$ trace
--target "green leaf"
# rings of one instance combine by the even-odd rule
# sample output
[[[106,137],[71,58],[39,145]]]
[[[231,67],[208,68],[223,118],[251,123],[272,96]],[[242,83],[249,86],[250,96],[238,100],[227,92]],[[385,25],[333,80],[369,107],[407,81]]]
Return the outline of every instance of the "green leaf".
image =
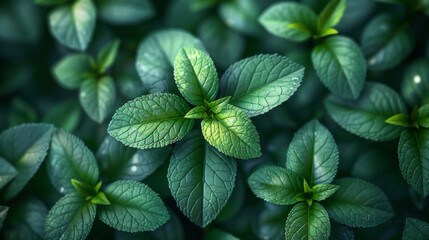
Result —
[[[82,117],[82,112],[78,101],[74,99],[70,99],[72,100],[68,100],[61,102],[57,103],[57,104],[50,108],[43,118],[43,122],[50,123],[54,124],[56,127],[61,128],[69,132],[73,132],[78,126]]]
[[[185,31],[176,29],[169,29],[165,30],[159,31],[150,35],[141,42],[138,50],[136,62],[136,68],[145,88],[151,93],[166,92],[171,92],[176,91],[177,87],[174,79],[173,68],[176,56],[181,48],[186,47],[193,47],[204,51],[204,46],[197,38]]]
[[[248,35],[257,35],[261,32],[261,28],[257,20],[261,10],[259,4],[256,0],[237,0],[235,1],[226,1],[220,4],[218,9],[218,13],[220,17],[224,22],[227,26],[241,33]]]
[[[12,126],[19,125],[25,123],[33,123],[37,121],[37,114],[33,107],[23,100],[20,98],[17,97],[13,98],[10,106],[9,121],[9,125]]]
[[[428,239],[429,237],[429,224],[427,223],[414,218],[407,218],[406,220],[406,224],[403,232],[402,239],[403,240],[421,240]]]
[[[163,147],[178,141],[190,132],[194,124],[194,120],[183,118],[190,109],[187,103],[183,99],[173,94],[161,93],[142,96],[128,102],[116,111],[109,125],[108,132],[111,136],[118,140],[127,146],[142,149],[146,149]]]
[[[36,4],[43,5],[55,5],[67,2],[69,0],[34,0],[35,5]]]
[[[185,47],[185,48],[180,49],[174,62],[174,77],[179,90],[186,100],[193,105],[198,106],[203,104],[204,100],[213,101],[217,95],[219,86],[219,82],[217,72],[213,62],[209,56],[201,50],[194,48],[189,48]]]
[[[255,127],[245,113],[239,109],[231,105],[227,105],[221,113],[215,115],[211,118],[203,120],[201,126],[204,137],[209,143],[221,152],[229,156],[242,159],[256,158],[261,156],[261,150],[258,133]]]
[[[86,74],[92,71],[91,67],[90,62],[91,57],[89,55],[81,53],[77,53],[75,54],[71,54],[61,59],[53,68],[53,74],[59,84],[63,87],[70,89],[75,89],[80,87],[83,82],[86,78]]]
[[[98,180],[99,174],[97,163],[93,154],[79,138],[61,129],[57,129],[52,136],[51,146],[47,162],[48,176],[56,190],[64,194],[74,192],[74,188],[70,180],[75,179],[81,181],[92,186],[96,184]]]
[[[86,183],[75,179],[71,179],[71,182],[76,191],[80,193],[82,197],[86,198],[88,200],[92,198],[90,197],[95,197],[97,193],[96,188]]]
[[[204,106],[199,106],[192,108],[185,116],[185,118],[194,119],[204,119],[209,117],[208,113],[208,109]]]
[[[14,178],[16,177],[18,173],[16,169],[7,161],[4,158],[0,157],[0,190],[8,183]]]
[[[266,9],[259,18],[259,21],[267,31],[276,36],[290,40],[299,42],[307,40],[315,34],[317,17],[313,10],[302,4],[290,2],[281,2],[273,5]]]
[[[190,134],[182,141],[176,145],[169,166],[167,175],[170,189],[173,196],[182,212],[193,222],[201,227],[205,227],[213,221],[228,201],[234,188],[237,168],[235,159],[223,155],[205,141],[199,131],[195,131]]]
[[[103,192],[98,192],[96,196],[92,198],[91,197],[91,202],[95,204],[102,205],[110,205],[110,201],[107,198]]]
[[[112,105],[114,104],[116,97],[116,92],[114,83],[112,78],[108,76],[104,76],[99,79],[90,78],[84,81],[80,89],[79,95],[79,99],[82,106],[84,110],[90,118],[98,123],[102,123],[109,113],[110,113]]]
[[[98,63],[97,61],[98,69],[99,67],[101,73],[104,73],[114,62],[117,56],[118,50],[121,42],[118,39],[111,42],[103,47],[98,54],[97,59]]]
[[[242,109],[246,114],[252,117],[265,113],[286,101],[289,97],[293,95],[299,86],[302,80],[304,72],[304,67],[289,60],[288,58],[274,54],[270,55],[258,55],[244,59],[231,65],[226,71],[222,77],[220,84],[220,96],[231,96],[230,104]]]
[[[413,125],[408,114],[400,113],[402,114],[396,114],[388,118],[385,122],[393,125],[405,127],[412,127]]]
[[[172,147],[169,146],[157,149],[139,150],[127,147],[110,136],[107,136],[102,143],[99,148],[96,155],[100,171],[101,178],[107,178],[109,182],[112,182],[120,179],[129,180],[142,181],[158,169],[166,160],[170,158]]]
[[[260,239],[281,240],[285,240],[285,223],[287,216],[291,209],[293,205],[287,206],[283,206],[275,205],[264,201],[264,208],[262,208],[256,219],[252,219],[255,223],[255,235]]]
[[[385,141],[392,140],[398,137],[404,128],[391,125],[385,122],[386,119],[396,114],[403,113],[408,113],[405,104],[399,95],[392,89],[380,83],[376,83],[368,82],[365,87],[358,100],[354,101],[343,100],[333,96],[329,96],[325,102],[325,106],[329,114],[337,124],[348,131],[363,138],[375,141]]]
[[[373,19],[366,27],[362,35],[361,42],[362,50],[368,61],[368,68],[373,71],[381,71],[388,70],[396,66],[404,60],[412,51],[414,43],[414,38],[411,29],[404,24],[393,15],[383,14]]]
[[[327,128],[321,124],[316,120],[312,120],[297,131],[289,146],[286,159],[286,167],[300,175],[312,186],[320,184],[329,184],[334,178],[337,171],[339,159],[339,155],[337,146],[333,137]]]
[[[333,196],[328,199],[324,205],[329,214],[330,218],[337,222],[350,227],[373,227],[385,222],[393,216],[394,214],[392,207],[384,193],[376,186],[366,181],[355,178],[344,178],[336,181],[335,184],[339,186],[338,191]]]
[[[10,207],[4,206],[0,206],[0,231],[3,225],[3,223],[7,215],[9,208]]]
[[[314,186],[312,189],[312,195],[314,200],[319,201],[325,200],[331,196],[338,190],[339,186],[335,185],[325,184],[321,184]]]
[[[148,231],[152,231],[164,224],[170,218],[169,214],[160,197],[145,184],[130,180],[121,180],[113,183],[106,188],[104,192],[111,204],[107,206],[100,205],[99,217],[101,221],[114,228],[121,231],[131,232]]]
[[[427,128],[429,128],[429,104],[426,104],[418,109],[418,117],[417,121],[420,126]]]
[[[313,203],[311,206],[306,203],[300,203],[293,207],[288,216],[286,222],[285,234],[285,238],[289,240],[302,239],[329,239],[330,233],[330,222],[328,214],[321,204],[317,203]]]
[[[421,129],[419,130],[412,130],[404,131],[401,135],[398,148],[399,166],[402,174],[406,181],[421,195],[425,198],[429,193],[429,187],[428,183],[429,179],[429,129]]]
[[[16,169],[18,173],[3,190],[3,199],[7,201],[15,197],[23,188],[36,172],[40,165],[46,157],[50,142],[53,130],[53,126],[49,124],[25,124],[10,128],[2,132],[0,136],[0,155],[10,163]]]
[[[339,36],[335,36],[326,39],[315,47],[312,52],[312,62],[317,74],[324,85],[333,93],[338,96],[343,98],[356,100],[358,98],[364,87],[366,76],[366,64],[365,59],[358,45],[350,38]]]
[[[90,43],[95,26],[96,18],[96,10],[94,5],[91,0],[77,0],[76,2],[56,8],[49,14],[49,24],[51,32],[58,42],[70,48],[77,50],[84,51]]]
[[[321,38],[319,37],[324,37],[326,36],[338,34],[338,31],[337,30],[332,28],[329,28],[323,31],[324,32],[319,33],[318,37]]]
[[[325,7],[321,13],[319,15],[317,21],[318,30],[319,34],[324,32],[328,29],[338,24],[340,21],[343,15],[346,8],[346,0],[331,0]]]
[[[417,60],[413,62],[407,67],[402,81],[401,90],[402,95],[410,107],[418,106],[422,103],[425,96],[429,90],[429,68],[428,70],[429,63],[429,59],[423,58]]]
[[[147,20],[154,17],[156,13],[156,11],[152,4],[150,0],[102,0],[98,1],[97,9],[99,13],[100,18],[104,21],[114,25],[124,25],[137,24]]]
[[[304,192],[302,182],[302,178],[298,175],[292,171],[285,168],[274,166],[264,166],[252,173],[248,179],[248,183],[251,190],[257,197],[269,202],[280,205],[289,205],[297,202],[295,196],[300,193]]]
[[[230,233],[229,233],[215,228],[210,230],[205,234],[204,239],[205,240],[239,240],[241,239],[236,237]]]
[[[48,240],[68,239],[72,240],[85,239],[88,235],[91,229],[96,213],[96,205],[86,200],[78,193],[72,193],[64,196],[54,205],[47,215],[45,225],[45,239]]]
[[[227,106],[230,101],[231,97],[229,96],[216,100],[211,102],[209,102],[205,101],[205,105],[209,108],[209,112],[210,111],[217,114],[218,113],[219,113]]]

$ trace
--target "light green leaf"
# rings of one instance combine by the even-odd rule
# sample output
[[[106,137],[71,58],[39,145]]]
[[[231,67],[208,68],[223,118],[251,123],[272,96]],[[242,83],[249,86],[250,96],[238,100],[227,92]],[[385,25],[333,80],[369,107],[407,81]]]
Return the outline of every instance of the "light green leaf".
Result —
[[[136,68],[145,88],[151,93],[166,92],[175,92],[177,88],[174,78],[173,69],[175,58],[180,49],[184,47],[193,47],[204,51],[204,46],[197,38],[185,31],[177,29],[168,29],[166,30],[159,31],[150,35],[141,42],[138,50],[136,62]]]
[[[217,72],[213,62],[209,56],[201,50],[194,48],[189,48],[185,47],[185,48],[180,49],[174,62],[174,77],[179,90],[186,100],[193,105],[198,106],[203,104],[204,100],[213,101],[217,96],[219,85],[219,81]]]
[[[82,113],[78,100],[72,99],[58,103],[48,110],[46,114],[43,119],[43,122],[50,123],[54,124],[56,127],[61,128],[69,132],[73,132],[78,126],[82,117]]]
[[[153,231],[169,220],[170,216],[160,197],[152,190],[149,187],[142,183],[130,180],[121,180],[113,183],[106,188],[104,192],[111,204],[107,206],[100,205],[99,217],[101,221],[114,228],[121,231],[131,232],[148,231]]]
[[[242,159],[256,158],[261,156],[261,150],[258,133],[255,127],[245,113],[239,109],[231,105],[227,105],[221,113],[217,114],[212,118],[204,119],[201,126],[204,137],[209,143],[221,152],[229,156]]]
[[[312,62],[317,74],[324,85],[333,93],[338,96],[343,98],[356,100],[364,87],[366,76],[366,64],[365,59],[360,49],[352,39],[340,36],[334,36],[326,39],[320,44],[315,47],[312,52]]]
[[[98,63],[97,64],[99,68],[101,73],[104,73],[106,70],[108,68],[113,64],[116,58],[120,44],[120,39],[119,41],[118,39],[111,42],[103,47],[98,54],[97,59]]]
[[[56,79],[61,86],[67,88],[72,89],[79,88],[84,80],[86,79],[86,74],[92,71],[91,67],[90,62],[91,57],[86,54],[80,53],[72,54],[65,57],[58,62],[53,68],[53,74]]]
[[[0,206],[0,231],[3,225],[3,223],[7,215],[9,208],[10,207],[4,206]]]
[[[221,112],[228,104],[230,101],[231,97],[229,96],[225,97],[224,97],[211,102],[204,101],[206,102],[204,103],[207,108],[209,108],[209,112],[215,113],[217,114]]]
[[[18,173],[16,169],[7,161],[4,158],[0,157],[0,190],[8,183],[14,178],[16,177]]]
[[[98,180],[99,174],[97,163],[93,154],[79,138],[61,129],[56,129],[52,137],[51,146],[47,162],[48,176],[56,190],[64,194],[70,193],[75,191],[70,180],[76,179],[84,182],[92,186],[96,184]]]
[[[338,24],[340,21],[343,15],[346,8],[346,0],[331,0],[325,7],[321,13],[319,15],[317,21],[318,30],[319,34],[324,32],[328,29]]]
[[[406,181],[421,195],[425,198],[429,193],[429,129],[422,129],[418,130],[412,130],[404,131],[401,135],[398,148],[399,166],[402,174]]]
[[[335,184],[339,186],[338,190],[333,196],[328,199],[324,205],[329,214],[330,218],[337,222],[350,227],[373,227],[385,222],[392,217],[394,213],[391,205],[384,193],[379,188],[372,184],[363,180],[355,178],[344,178],[335,181]]]
[[[330,228],[330,222],[328,214],[321,204],[317,203],[313,203],[311,206],[306,203],[299,203],[291,210],[286,220],[285,237],[287,240],[304,239],[329,239],[331,229]]]
[[[45,225],[45,240],[82,240],[87,237],[91,229],[96,213],[96,205],[86,200],[79,193],[75,192],[75,193],[68,194],[61,198],[52,208],[47,215]]]
[[[302,178],[294,172],[282,167],[274,166],[264,166],[252,173],[248,179],[248,183],[251,190],[257,197],[269,202],[280,205],[289,205],[297,202],[295,196],[300,193],[304,192],[302,182]]]
[[[414,38],[411,29],[405,25],[393,15],[384,14],[376,17],[366,26],[362,35],[361,42],[362,50],[368,61],[368,68],[373,71],[382,71],[391,69],[401,63],[412,51],[414,43]]]
[[[414,218],[407,218],[406,220],[406,224],[403,232],[402,239],[403,240],[422,240],[429,239],[429,224],[427,223]]]
[[[241,33],[248,35],[257,35],[261,32],[261,28],[257,20],[261,10],[259,4],[256,0],[238,0],[234,1],[226,1],[220,4],[218,9],[218,13],[220,17],[224,22],[228,26],[233,29]]]
[[[208,109],[204,106],[199,106],[192,108],[185,116],[185,118],[194,119],[202,119],[207,118],[209,117],[208,113]]]
[[[14,166],[18,173],[14,179],[3,189],[3,200],[9,200],[15,197],[23,188],[36,172],[40,165],[46,157],[50,142],[53,130],[53,126],[49,124],[25,124],[10,128],[2,132],[0,136],[0,156],[1,156]]]
[[[429,128],[429,104],[425,104],[425,105],[419,108],[418,111],[418,117],[417,121],[420,126],[427,128]]]
[[[302,127],[297,131],[289,146],[286,159],[286,167],[300,175],[312,186],[320,184],[329,184],[334,178],[337,171],[339,159],[339,155],[337,146],[333,137],[327,128],[320,124],[317,120],[313,120]]]
[[[199,131],[195,131],[190,134],[182,141],[176,145],[173,155],[171,159],[167,175],[170,189],[173,196],[182,212],[193,222],[201,227],[205,227],[213,221],[228,201],[234,188],[237,168],[235,159],[225,156],[207,143]]]
[[[258,55],[247,58],[235,63],[228,68],[222,77],[220,85],[221,91],[220,96],[231,96],[230,104],[242,109],[248,116],[253,117],[267,112],[277,106],[281,104],[294,94],[302,80],[304,72],[304,67],[289,60],[288,58],[274,54],[270,55]]]
[[[259,21],[267,31],[276,36],[290,40],[299,42],[304,41],[315,35],[317,16],[310,8],[302,4],[291,2],[281,2],[273,5],[263,12],[259,19]]]
[[[128,180],[142,181],[162,165],[166,160],[170,158],[172,147],[169,146],[157,149],[138,150],[136,149],[127,147],[110,136],[107,136],[102,143],[99,148],[96,155],[100,171],[101,178],[107,178],[109,182],[121,179]]]
[[[110,205],[110,201],[107,198],[103,192],[98,192],[96,196],[92,198],[91,197],[91,202],[95,204],[102,205]]]
[[[83,51],[85,51],[91,40],[95,26],[96,18],[96,10],[94,5],[91,0],[77,0],[76,2],[56,8],[49,14],[49,24],[51,32],[58,42],[72,49]]]
[[[337,30],[332,28],[329,28],[325,30],[318,35],[318,37],[324,37],[326,36],[338,34],[338,31]]]
[[[86,198],[86,200],[89,200],[97,194],[97,190],[99,190],[94,187],[86,183],[75,179],[71,179],[71,183],[75,190],[76,191],[80,193],[82,197]]]
[[[429,59],[423,58],[417,60],[413,62],[406,68],[403,80],[402,79],[401,90],[402,95],[407,103],[411,107],[418,106],[422,104],[425,97],[429,91]]]
[[[100,18],[104,21],[114,25],[125,25],[136,24],[147,20],[154,17],[156,13],[156,11],[152,4],[150,0],[102,0],[98,1],[97,10],[98,8]]]
[[[108,132],[111,136],[118,140],[127,146],[142,149],[146,149],[163,147],[178,141],[190,132],[194,124],[194,120],[183,118],[190,109],[187,103],[183,99],[173,94],[161,93],[159,94],[153,94],[140,97],[128,102],[116,111],[109,125]]]
[[[380,83],[374,83],[370,82],[366,84],[362,94],[357,101],[347,101],[330,95],[325,102],[325,106],[329,114],[334,120],[335,122],[348,131],[363,138],[375,141],[385,141],[392,140],[398,137],[404,128],[391,125],[385,122],[386,119],[396,114],[403,113],[408,113],[405,104],[399,95],[392,89]]]
[[[312,189],[312,195],[314,200],[319,201],[325,200],[331,196],[338,190],[339,186],[327,184],[321,184],[314,186]]]
[[[388,118],[385,122],[393,125],[405,127],[409,127],[413,126],[411,120],[410,121],[410,116],[407,114],[402,113],[400,114],[396,114]]]
[[[84,110],[90,118],[98,123],[102,123],[109,113],[110,113],[112,105],[114,104],[116,97],[116,92],[114,83],[112,78],[108,76],[104,76],[99,79],[90,78],[84,81],[80,89],[79,95],[79,99],[82,106]]]

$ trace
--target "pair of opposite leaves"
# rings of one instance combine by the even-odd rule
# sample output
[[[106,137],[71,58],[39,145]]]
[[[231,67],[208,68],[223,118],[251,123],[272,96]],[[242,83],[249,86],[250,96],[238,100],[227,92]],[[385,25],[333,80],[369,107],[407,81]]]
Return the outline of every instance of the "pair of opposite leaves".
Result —
[[[162,147],[177,142],[190,132],[196,119],[203,119],[201,126],[204,137],[210,144],[224,154],[237,158],[246,159],[259,157],[261,153],[258,133],[249,118],[265,113],[288,99],[297,90],[303,76],[304,67],[294,63],[284,57],[276,55],[259,55],[239,61],[228,68],[219,83],[217,72],[213,62],[207,54],[200,50],[193,48],[182,48],[178,53],[174,62],[174,75],[179,91],[186,100],[196,107],[192,109],[183,99],[176,95],[168,93],[162,93],[146,95],[130,101],[117,110],[110,123],[108,130],[109,134],[127,146],[143,149]],[[219,87],[221,99],[215,100],[218,94]]]

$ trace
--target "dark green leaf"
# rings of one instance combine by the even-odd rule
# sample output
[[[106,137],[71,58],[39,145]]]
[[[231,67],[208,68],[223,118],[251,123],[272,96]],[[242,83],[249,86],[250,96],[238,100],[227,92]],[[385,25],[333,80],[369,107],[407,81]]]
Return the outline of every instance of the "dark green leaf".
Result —
[[[235,178],[237,169],[235,159],[225,156],[209,145],[198,131],[194,131],[189,135],[175,147],[173,155],[171,159],[167,175],[171,192],[176,201],[178,206],[190,220],[199,226],[204,227],[213,221],[228,201],[235,185]]]
[[[157,94],[147,95],[140,97],[128,102],[116,111],[109,125],[108,132],[109,134],[127,146],[142,149],[146,149],[163,147],[176,142],[183,138],[192,128],[195,120],[183,118],[190,109],[187,103],[179,97],[173,94]]]
[[[330,240],[353,240],[355,239],[353,229],[337,223],[333,221],[331,221],[331,233]],[[361,0],[357,0],[359,1]]]
[[[76,179],[92,186],[97,183],[99,174],[97,163],[93,154],[79,138],[61,129],[57,129],[52,136],[52,141],[47,163],[48,175],[55,189],[61,193],[65,194],[70,193],[75,191],[70,180]]]
[[[83,82],[86,78],[86,74],[92,71],[91,67],[90,62],[91,57],[86,54],[80,53],[71,54],[60,60],[53,68],[53,74],[56,79],[60,85],[66,88],[72,89],[79,88]]]
[[[121,180],[113,183],[106,188],[104,192],[111,204],[107,206],[100,205],[99,217],[101,221],[114,228],[121,231],[131,232],[148,231],[153,231],[165,223],[169,218],[169,214],[160,197],[145,184],[130,180]]]
[[[18,173],[16,169],[7,161],[4,158],[0,157],[0,190],[8,183],[14,178],[16,177]]]
[[[359,47],[355,44],[353,40],[349,38],[340,36],[337,36],[328,38],[320,44],[315,47],[312,52],[312,62],[317,74],[324,85],[333,93],[338,96],[343,98],[356,100],[364,87],[366,76],[366,64],[365,59]]]
[[[36,4],[45,5],[54,5],[63,3],[69,1],[67,0],[34,0],[35,5]]]
[[[205,234],[204,240],[241,240],[230,233],[217,229],[212,229],[208,231],[207,234]]]
[[[288,58],[273,54],[271,55],[258,55],[244,59],[231,65],[222,77],[221,82],[221,96],[231,96],[230,104],[238,107],[251,117],[265,113],[277,106],[281,104],[294,94],[301,82],[304,72],[304,67],[291,61]]]
[[[325,106],[329,114],[334,120],[335,122],[348,131],[363,138],[378,141],[385,141],[394,139],[398,137],[403,129],[403,128],[391,125],[384,121],[395,114],[408,113],[405,104],[399,95],[392,89],[380,83],[373,83],[369,82],[366,85],[361,95],[357,101],[348,101],[332,96],[328,97],[325,102]]]
[[[289,205],[297,202],[295,198],[296,195],[303,192],[302,178],[295,173],[285,168],[274,166],[265,166],[260,168],[250,175],[248,182],[249,186],[255,195],[260,198],[264,200],[275,204],[282,205]]]
[[[120,40],[113,40],[115,41],[111,42],[102,48],[100,52],[98,54],[97,59],[98,63],[97,63],[101,73],[104,73],[106,70],[108,68],[113,64],[116,58],[120,44]]]
[[[3,223],[7,215],[9,208],[10,207],[4,206],[0,206],[0,231],[3,225]]]
[[[287,206],[282,206],[276,205],[266,202],[265,201],[264,207],[258,215],[257,219],[251,221],[256,221],[257,227],[256,232],[258,239],[283,240],[285,239],[285,223],[287,216],[291,209],[293,205]]]
[[[222,3],[219,7],[219,15],[226,25],[233,29],[245,34],[252,35],[256,35],[261,32],[261,28],[257,21],[260,11],[259,7],[259,3],[255,0],[237,0],[235,1],[227,1]]]
[[[429,91],[429,59],[423,58],[425,59],[420,59],[413,62],[407,67],[402,81],[401,90],[402,95],[410,107],[418,106],[423,103],[423,100],[426,96]]]
[[[61,128],[67,131],[72,132],[76,129],[79,124],[82,117],[82,112],[78,101],[74,99],[70,99],[72,100],[67,100],[59,103],[50,108],[44,117],[42,122],[50,123],[54,124],[56,127]]]
[[[286,167],[302,176],[312,186],[320,184],[329,184],[334,178],[338,169],[339,155],[338,150],[334,139],[329,130],[322,125],[317,120],[313,120],[302,127],[297,131],[289,146],[286,159]]]
[[[18,173],[14,179],[7,185],[3,191],[3,199],[9,200],[16,196],[33,176],[45,158],[48,150],[53,130],[53,126],[49,124],[25,124],[10,128],[2,132],[0,136],[0,156],[1,156],[14,166]]]
[[[331,196],[338,190],[339,186],[327,184],[321,184],[314,186],[312,189],[312,195],[314,200],[319,201],[325,200]]]
[[[199,11],[211,7],[216,4],[220,2],[222,0],[195,0],[194,2],[193,0],[192,9],[195,11]]]
[[[350,227],[373,227],[385,222],[393,216],[394,214],[392,207],[384,193],[379,188],[368,182],[355,178],[344,178],[335,181],[335,184],[339,186],[338,191],[331,197],[327,200],[325,206],[331,218],[337,222]]]
[[[10,108],[11,107],[9,115],[9,125],[12,126],[19,125],[25,123],[33,123],[37,121],[37,116],[36,112],[33,107],[26,102],[20,98],[13,98],[11,104]]]
[[[123,25],[136,24],[142,22],[151,18],[155,16],[156,11],[152,4],[150,0],[99,0],[97,10],[98,10],[100,18],[104,21],[114,25]]]
[[[403,232],[402,239],[403,240],[422,240],[429,239],[429,224],[427,223],[414,218],[407,218],[406,220],[406,224]]]
[[[324,32],[328,29],[338,24],[340,21],[343,15],[346,8],[346,0],[331,0],[325,7],[321,13],[319,15],[317,21],[318,30],[319,34],[323,33]]]
[[[429,103],[423,106],[418,109],[418,117],[417,121],[420,126],[427,128],[429,128]]]

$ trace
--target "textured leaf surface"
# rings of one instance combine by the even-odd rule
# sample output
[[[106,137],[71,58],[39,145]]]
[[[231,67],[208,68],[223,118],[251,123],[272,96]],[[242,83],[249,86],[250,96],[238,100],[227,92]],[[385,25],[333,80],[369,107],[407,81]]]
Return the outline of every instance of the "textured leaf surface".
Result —
[[[329,198],[324,205],[329,214],[330,217],[337,222],[350,227],[373,227],[385,222],[393,216],[394,214],[392,207],[384,193],[379,188],[368,182],[355,178],[344,178],[336,181],[335,184],[339,186],[338,191],[333,196]]]
[[[174,63],[174,74],[176,83],[180,92],[189,103],[196,106],[204,104],[204,100],[213,101],[217,96],[219,85],[219,81],[216,69],[213,62],[209,56],[201,50],[194,48],[185,48],[180,49]]]
[[[16,169],[7,161],[4,158],[0,157],[0,190],[15,177],[18,173]]]
[[[177,88],[174,80],[173,67],[176,56],[180,49],[184,47],[191,47],[201,49],[199,50],[204,50],[203,44],[196,38],[187,32],[182,30],[174,29],[168,29],[166,30],[159,31],[150,35],[141,42],[138,50],[136,62],[136,68],[145,88],[151,93],[166,92],[171,92],[176,91]]]
[[[317,203],[313,203],[310,207],[307,203],[299,203],[291,210],[286,220],[285,237],[287,240],[304,239],[329,239],[330,233],[330,222],[328,214],[321,204]]]
[[[108,130],[109,134],[127,146],[143,149],[156,148],[163,147],[178,141],[184,137],[193,128],[194,120],[183,118],[190,109],[188,105],[184,100],[177,96],[172,94],[152,94],[139,97],[127,103],[117,110],[110,123]]]
[[[103,78],[97,79],[90,78],[84,81],[80,89],[79,98],[81,104],[83,108],[89,117],[98,123],[101,123],[107,116],[110,112],[111,108],[115,101],[116,97],[115,85],[112,78],[108,76],[104,76]]]
[[[320,124],[317,120],[313,120],[299,129],[292,140],[287,153],[286,167],[302,176],[311,186],[319,184],[329,184],[334,178],[337,171],[339,159],[339,155],[337,146],[333,137],[327,128]]]
[[[207,143],[199,131],[194,131],[175,147],[173,155],[171,159],[167,175],[171,192],[176,201],[178,206],[191,221],[201,227],[205,227],[214,220],[228,201],[231,195],[235,185],[235,179],[237,168],[235,159],[225,156]]]
[[[405,228],[403,232],[402,240],[422,240],[429,239],[429,224],[427,223],[414,218],[407,218]]]
[[[72,89],[79,88],[85,79],[85,73],[91,72],[90,59],[90,55],[79,53],[71,54],[62,59],[54,66],[53,70],[53,74],[56,79],[60,85],[66,88]]]
[[[231,105],[227,105],[222,111],[221,113],[217,114],[212,118],[204,119],[201,126],[204,137],[209,143],[221,152],[232,157],[243,159],[255,158],[261,156],[261,150],[259,142],[259,135],[251,121],[243,111]]]
[[[152,18],[156,12],[150,0],[102,0],[98,2],[98,7],[99,15],[102,20],[111,24],[118,25],[126,25],[139,23],[148,19]]]
[[[18,173],[14,179],[3,189],[3,197],[5,200],[9,200],[16,196],[33,176],[45,158],[49,147],[53,130],[53,126],[49,124],[24,124],[19,126],[10,128],[4,131],[0,136],[0,156],[1,156],[14,166]]]
[[[158,195],[146,185],[135,181],[127,180],[121,180],[113,183],[106,188],[104,192],[111,204],[107,206],[100,206],[99,217],[101,221],[114,228],[121,231],[131,232],[148,231],[152,231],[164,224],[170,217],[167,209]]]
[[[376,71],[381,71],[390,69],[396,66],[400,63],[411,53],[414,44],[414,40],[411,29],[405,25],[400,23],[402,22],[393,15],[384,14],[376,17],[367,25],[363,32],[361,42],[363,52],[368,60],[368,69]]]
[[[265,29],[276,36],[284,38],[295,41],[303,41],[308,39],[315,33],[316,29],[317,16],[311,9],[306,6],[302,4],[290,2],[281,2],[273,5],[263,12],[258,21],[265,27]],[[290,27],[292,24],[301,26],[301,28],[296,28]]]
[[[51,12],[49,16],[49,24],[51,32],[58,42],[72,49],[84,51],[90,43],[95,26],[96,18],[96,10],[91,0],[79,0],[71,4],[58,7]]]
[[[107,135],[97,152],[97,159],[100,170],[101,177],[106,178],[111,182],[121,179],[130,180],[141,181],[151,174],[169,158],[173,147],[168,146],[163,148],[156,149],[138,150],[131,148],[125,146],[111,137]]]
[[[312,189],[312,195],[314,200],[319,201],[325,200],[331,196],[338,190],[339,186],[327,184],[321,184],[314,186]]]
[[[394,139],[398,137],[403,129],[403,128],[386,123],[385,120],[396,114],[403,113],[408,113],[405,104],[399,95],[391,88],[379,83],[367,83],[361,95],[357,101],[348,101],[332,96],[328,97],[325,102],[325,106],[329,114],[334,120],[338,124],[343,128],[350,132],[363,138],[378,141],[385,141]]]
[[[343,98],[350,99],[357,99],[364,87],[366,76],[366,64],[364,56],[360,49],[354,41],[346,37],[337,36],[328,38],[320,44],[315,47],[312,52],[312,62],[317,74],[324,85],[334,94]]]
[[[425,198],[429,193],[429,129],[422,129],[418,130],[410,130],[404,131],[401,135],[398,148],[399,166],[402,174],[406,181],[421,195]]]
[[[291,61],[288,58],[273,54],[271,55],[258,55],[244,59],[234,64],[227,69],[221,80],[221,96],[231,96],[230,104],[242,109],[245,113],[251,117],[265,113],[284,102],[295,93],[301,82],[304,72],[304,67]]]
[[[56,203],[49,212],[46,218],[45,227],[45,240],[84,240],[88,235],[91,229],[96,213],[96,205],[84,199],[79,193],[75,192],[76,193],[67,194]]]
[[[250,175],[248,179],[248,183],[250,188],[256,196],[264,200],[275,204],[282,205],[288,205],[298,202],[294,199],[296,195],[303,192],[302,178],[295,173],[285,168],[274,166],[265,166],[260,168]]]
[[[429,59],[419,59],[410,64],[406,69],[402,83],[401,88],[401,92],[403,97],[410,107],[412,107],[420,105],[425,97],[429,91]]]
[[[71,183],[71,179],[79,180],[92,186],[96,184],[98,180],[99,174],[97,163],[93,154],[79,138],[63,130],[59,129],[54,132],[52,137],[51,146],[47,162],[48,175],[55,189],[61,193],[66,194],[76,191],[75,190]]]

